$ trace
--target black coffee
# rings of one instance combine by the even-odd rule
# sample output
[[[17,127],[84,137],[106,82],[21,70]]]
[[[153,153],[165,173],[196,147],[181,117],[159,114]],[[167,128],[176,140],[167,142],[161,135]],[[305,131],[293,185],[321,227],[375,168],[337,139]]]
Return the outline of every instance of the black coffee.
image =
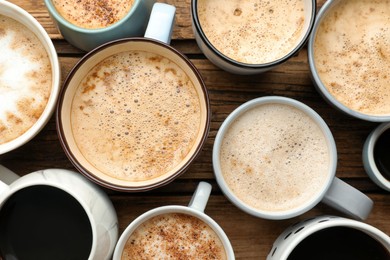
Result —
[[[386,179],[390,181],[390,129],[386,129],[380,136],[376,142],[374,148],[374,159],[377,167],[379,171]]]
[[[50,186],[41,185],[26,188],[17,192],[9,199],[5,203],[0,212],[0,259],[37,260],[87,260],[92,246],[92,230],[90,222],[87,215],[79,202],[66,192]]]
[[[317,232],[304,239],[292,252],[289,256],[287,260],[390,260],[390,251],[372,237],[361,231],[352,228],[342,227],[332,227]]]

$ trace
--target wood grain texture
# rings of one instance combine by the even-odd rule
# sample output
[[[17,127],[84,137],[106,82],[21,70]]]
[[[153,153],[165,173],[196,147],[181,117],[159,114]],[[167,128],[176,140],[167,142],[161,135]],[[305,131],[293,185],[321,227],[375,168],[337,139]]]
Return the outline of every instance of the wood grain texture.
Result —
[[[177,16],[172,45],[187,56],[199,70],[209,92],[212,114],[210,133],[203,150],[187,172],[171,183],[161,188],[146,193],[132,194],[117,192],[105,189],[112,200],[118,215],[120,232],[135,218],[149,209],[165,205],[187,205],[198,182],[204,179],[213,185],[213,192],[205,212],[219,223],[226,232],[234,247],[237,259],[265,259],[275,239],[288,225],[311,216],[327,214],[341,215],[341,214],[321,204],[302,216],[282,221],[272,221],[255,218],[239,210],[224,197],[214,178],[211,157],[214,139],[221,124],[228,115],[241,104],[254,98],[271,95],[278,95],[294,98],[310,106],[322,116],[334,135],[338,152],[338,165],[336,175],[348,183],[364,192],[375,201],[374,210],[366,222],[375,226],[390,235],[390,206],[389,202],[390,194],[380,189],[367,177],[362,164],[361,152],[366,137],[379,124],[367,122],[349,117],[336,110],[324,101],[315,89],[311,80],[307,57],[307,51],[305,47],[295,56],[277,68],[262,74],[253,76],[238,76],[222,71],[207,60],[196,45],[192,31],[190,13],[190,0],[166,0],[177,7]],[[63,151],[57,135],[54,115],[44,129],[31,141],[18,149],[0,156],[0,163],[21,175],[45,168],[62,168],[75,170]],[[75,63],[86,53],[69,45],[58,32],[50,19],[42,0],[12,0],[30,13],[42,24],[53,40],[60,59],[63,82]],[[322,6],[325,0],[317,2],[318,7]]]

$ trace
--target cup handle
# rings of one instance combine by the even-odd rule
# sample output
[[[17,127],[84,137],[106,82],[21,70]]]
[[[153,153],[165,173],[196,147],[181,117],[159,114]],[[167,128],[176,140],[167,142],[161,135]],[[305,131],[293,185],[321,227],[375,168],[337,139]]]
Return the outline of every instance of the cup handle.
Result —
[[[171,37],[174,25],[175,15],[176,8],[174,6],[162,3],[155,3],[152,10],[145,34],[144,36],[147,38],[150,38],[161,41],[167,44],[170,44]]]
[[[189,207],[199,211],[204,212],[204,210],[207,204],[209,197],[211,193],[212,186],[209,183],[205,182],[200,182],[197,187],[189,203]]]
[[[322,201],[326,204],[338,210],[359,220],[365,220],[371,212],[373,205],[373,201],[367,196],[358,190],[336,177],[335,177],[330,187],[324,197]]]
[[[9,185],[17,179],[19,178],[19,176],[7,168],[1,165],[0,166],[0,193],[1,195],[4,191],[9,189]]]

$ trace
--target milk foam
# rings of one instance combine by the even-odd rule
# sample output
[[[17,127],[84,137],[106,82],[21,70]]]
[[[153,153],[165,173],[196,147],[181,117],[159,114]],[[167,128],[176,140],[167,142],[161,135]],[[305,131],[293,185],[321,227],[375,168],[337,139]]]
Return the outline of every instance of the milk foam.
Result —
[[[195,217],[189,215],[174,213],[157,216],[147,221],[138,227],[131,235],[126,243],[121,260],[140,259],[214,259],[222,260],[227,259],[223,244],[217,235],[207,224]]]
[[[113,24],[117,22],[127,15],[131,8],[135,0],[52,0],[53,4],[57,10],[60,15],[71,23],[77,26],[84,28],[93,29],[104,28]]]
[[[25,26],[10,18],[0,15],[0,48],[1,52],[0,57],[0,144],[10,141],[21,135],[31,127],[35,123],[42,113],[45,107],[49,97],[51,88],[51,67],[49,58],[44,48],[37,37]]]
[[[220,154],[221,171],[227,184],[236,196],[246,204],[257,209],[267,211],[283,211],[296,208],[304,204],[321,191],[329,175],[330,161],[327,143],[324,135],[316,123],[309,117],[301,111],[288,105],[276,104],[264,104],[251,109],[243,114],[230,126],[225,135],[222,142]]]
[[[242,1],[240,0],[199,0],[197,4],[199,21],[204,33],[213,46],[225,55],[237,61],[250,64],[260,64],[274,61],[283,57],[293,50],[302,37],[305,19],[304,0],[294,0],[290,1],[280,0],[265,1],[251,0]]]
[[[332,95],[343,104],[353,110],[370,115],[390,115],[390,109],[390,5],[388,1],[345,0],[339,3],[329,11],[318,30],[314,44],[314,54],[315,64],[321,80]]]
[[[94,67],[82,81],[75,94],[72,106],[71,123],[75,140],[80,150],[86,159],[104,174],[123,180],[136,181],[142,181],[152,179],[167,173],[181,162],[189,153],[199,133],[201,113],[199,96],[192,82],[184,71],[173,62],[161,56],[146,52],[124,52],[107,58]]]

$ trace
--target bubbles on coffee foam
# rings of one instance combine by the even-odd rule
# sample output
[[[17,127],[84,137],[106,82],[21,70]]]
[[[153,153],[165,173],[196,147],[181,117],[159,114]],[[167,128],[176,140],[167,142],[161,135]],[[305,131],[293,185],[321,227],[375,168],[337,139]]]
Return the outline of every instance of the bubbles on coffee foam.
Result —
[[[60,15],[65,19],[71,23],[75,25],[83,28],[94,29],[102,28],[110,26],[117,22],[127,15],[131,8],[135,0],[109,0],[105,1],[97,0],[52,0],[53,4]]]
[[[193,84],[185,73],[175,64],[166,58],[145,52],[125,52],[106,59],[93,69],[83,81],[76,94],[73,104],[72,121],[74,134],[79,147],[85,157],[104,173],[117,178],[134,181],[140,181],[154,178],[167,172],[178,164],[187,155],[193,144],[198,133],[200,125],[200,109],[199,98]],[[91,125],[98,125],[100,129],[91,129]],[[99,137],[96,141],[94,136]]]
[[[314,47],[314,58],[321,80],[333,96],[346,106],[362,113],[372,115],[390,114],[390,78],[388,74],[390,67],[390,6],[382,1],[358,1],[344,1],[336,6],[327,14],[318,30]]]
[[[252,64],[260,64],[274,61],[287,55],[295,46],[299,40],[303,32],[304,16],[304,1],[299,0],[286,2],[287,1],[247,1],[231,0],[222,2],[218,0],[202,0],[198,2],[198,14],[200,23],[203,31],[212,45],[225,55],[240,62]]]
[[[122,255],[122,259],[133,259],[137,258],[148,259],[218,259],[223,260],[227,258],[222,242],[214,231],[205,223],[196,217],[179,213],[170,213],[154,217],[141,224],[131,235],[125,245],[124,250]]]
[[[26,27],[13,19],[0,15],[0,48],[2,53],[0,59],[0,144],[10,141],[21,135],[31,127],[38,119],[42,113],[45,107],[50,94],[51,84],[51,67],[49,58],[44,48],[37,37]]]
[[[247,204],[260,210],[277,211],[292,209],[303,204],[319,191],[324,183],[329,171],[329,158],[328,149],[324,135],[315,122],[302,112],[288,105],[269,104],[261,105],[246,112],[237,119],[230,127],[226,133],[222,143],[220,156],[222,173],[226,182],[236,196]]]

